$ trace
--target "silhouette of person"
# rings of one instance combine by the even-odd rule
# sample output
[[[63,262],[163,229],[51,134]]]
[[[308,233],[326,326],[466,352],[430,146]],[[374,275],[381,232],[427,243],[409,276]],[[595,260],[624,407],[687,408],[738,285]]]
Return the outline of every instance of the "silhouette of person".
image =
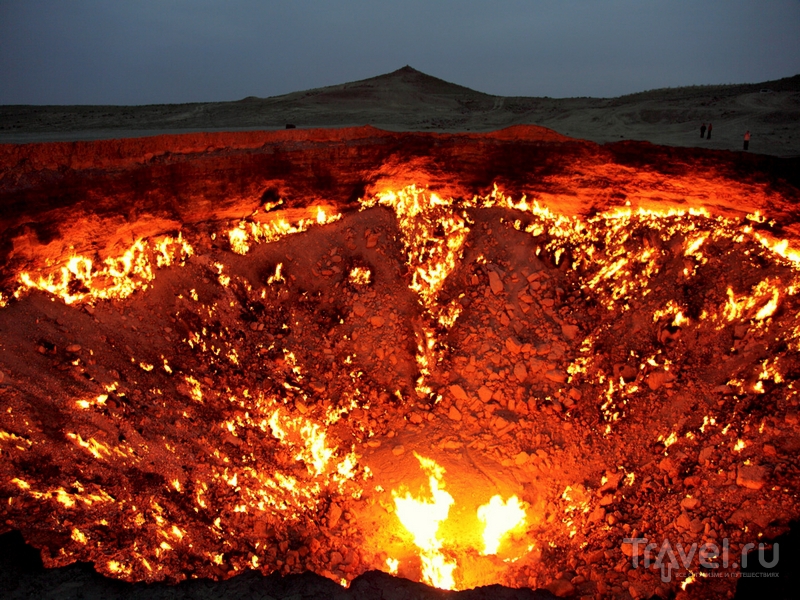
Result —
[[[750,137],[750,133],[749,130],[745,132],[744,137],[743,148],[746,152],[749,148]]]
[[[703,123],[700,128],[701,134],[701,139],[703,139],[705,137],[705,133],[707,128],[705,123]]]
[[[712,125],[710,122],[708,125],[707,131],[707,135],[706,139],[711,139]]]

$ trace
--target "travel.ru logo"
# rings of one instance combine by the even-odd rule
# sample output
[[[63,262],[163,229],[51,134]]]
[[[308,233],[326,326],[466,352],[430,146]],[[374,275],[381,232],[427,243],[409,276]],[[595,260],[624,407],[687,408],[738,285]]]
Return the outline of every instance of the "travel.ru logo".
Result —
[[[693,542],[687,549],[679,542],[674,545],[668,540],[664,540],[661,545],[651,542],[646,538],[623,538],[623,553],[632,558],[632,567],[637,568],[641,561],[645,568],[655,565],[661,571],[661,580],[665,583],[671,582],[674,571],[681,569],[688,571],[696,555],[701,568],[710,569],[726,568],[730,566],[735,569],[741,564],[742,569],[746,568],[748,563],[748,553],[757,546],[753,543],[747,543],[742,547],[740,563],[734,562],[729,564],[730,553],[728,538],[723,539],[721,549],[717,544],[708,542],[701,545]],[[768,569],[776,566],[779,559],[779,543],[772,544],[773,553],[772,560],[768,561],[765,555],[766,544],[758,543],[758,560],[762,567]]]

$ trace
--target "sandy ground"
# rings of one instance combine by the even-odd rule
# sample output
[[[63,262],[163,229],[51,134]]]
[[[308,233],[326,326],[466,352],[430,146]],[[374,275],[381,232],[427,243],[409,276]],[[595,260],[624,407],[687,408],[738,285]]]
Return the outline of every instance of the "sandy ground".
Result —
[[[775,81],[752,84],[674,88],[649,91],[611,99],[585,98],[564,99],[492,96],[429,76],[406,66],[398,71],[369,79],[264,99],[251,97],[235,102],[137,106],[0,106],[0,143],[21,143],[147,136],[162,133],[280,129],[291,123],[301,128],[370,125],[395,131],[490,131],[517,124],[537,124],[566,135],[602,143],[624,139],[649,141],[656,144],[741,150],[744,131],[752,132],[750,152],[780,156],[800,155],[800,75]],[[699,128],[702,122],[713,122],[712,139],[700,139]]]

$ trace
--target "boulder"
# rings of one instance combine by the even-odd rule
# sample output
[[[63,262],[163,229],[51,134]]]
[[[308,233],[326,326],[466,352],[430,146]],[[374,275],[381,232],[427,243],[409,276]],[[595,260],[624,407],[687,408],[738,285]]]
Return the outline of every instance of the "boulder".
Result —
[[[762,489],[768,476],[768,470],[765,466],[749,465],[740,465],[738,468],[736,481],[737,485],[753,490],[758,490]]]
[[[486,386],[482,386],[478,390],[478,396],[482,402],[487,403],[491,400],[493,393],[491,389]]]
[[[459,385],[455,384],[450,386],[449,390],[453,397],[457,400],[465,401],[469,399],[464,389]]]
[[[456,421],[461,421],[462,417],[461,413],[456,407],[451,405],[451,406],[448,412],[448,416],[451,420]]]
[[[524,382],[528,375],[527,370],[523,362],[517,362],[514,368],[514,374],[516,378],[517,378],[519,382]]]
[[[564,338],[571,341],[575,339],[578,335],[579,331],[580,331],[578,326],[574,325],[563,324],[561,326],[562,334]]]
[[[504,286],[502,281],[499,275],[494,271],[489,271],[488,275],[489,279],[490,287],[494,295],[498,295],[504,291]]]
[[[546,589],[559,598],[568,597],[574,594],[575,588],[571,582],[565,579],[556,579],[545,586]]]

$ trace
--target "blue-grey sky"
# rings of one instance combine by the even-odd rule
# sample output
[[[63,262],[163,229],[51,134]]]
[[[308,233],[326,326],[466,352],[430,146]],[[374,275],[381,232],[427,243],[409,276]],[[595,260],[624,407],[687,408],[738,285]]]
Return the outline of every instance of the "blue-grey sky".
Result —
[[[235,100],[248,96],[264,97],[371,77],[410,65],[423,72],[491,94],[559,97],[580,96],[614,96],[660,87],[702,84],[757,82],[800,74],[800,0],[152,0],[0,0],[0,104],[135,104]]]

